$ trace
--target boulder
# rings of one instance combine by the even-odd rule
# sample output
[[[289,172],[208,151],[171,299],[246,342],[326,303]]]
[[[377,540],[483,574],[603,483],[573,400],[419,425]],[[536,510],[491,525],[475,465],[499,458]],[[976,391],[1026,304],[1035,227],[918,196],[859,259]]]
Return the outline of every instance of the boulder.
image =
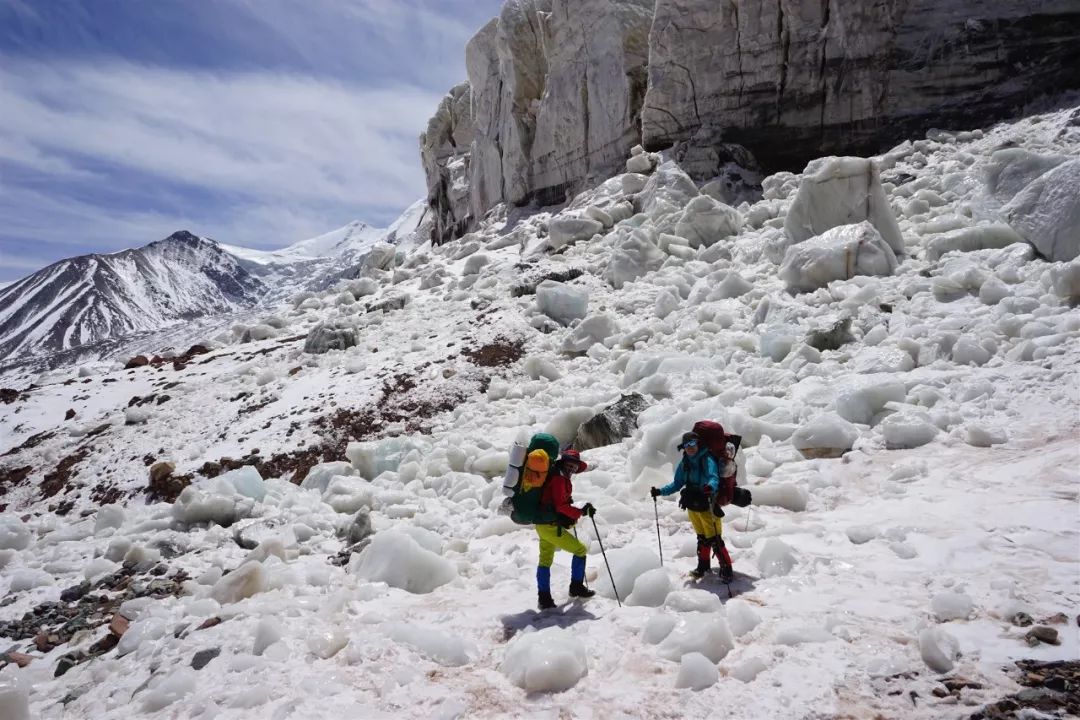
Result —
[[[420,139],[420,153],[427,183],[427,203],[434,212],[434,241],[441,242],[463,234],[470,219],[468,178],[470,157],[469,150],[475,132],[471,104],[472,95],[470,85],[466,81],[456,86],[443,98]]]
[[[608,406],[581,425],[573,442],[574,448],[581,451],[614,444],[632,435],[637,426],[638,415],[649,405],[647,399],[639,393],[629,393],[624,395],[617,401]]]
[[[357,331],[354,327],[346,325],[336,325],[328,323],[321,323],[310,331],[305,342],[304,351],[311,354],[323,354],[331,350],[343,350],[358,345]]]

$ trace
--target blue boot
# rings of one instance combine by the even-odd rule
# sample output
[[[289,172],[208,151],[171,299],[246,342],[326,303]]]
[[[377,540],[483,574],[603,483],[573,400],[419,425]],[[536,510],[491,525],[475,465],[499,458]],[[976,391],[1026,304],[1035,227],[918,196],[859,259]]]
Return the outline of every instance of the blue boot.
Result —
[[[595,592],[587,587],[584,583],[586,558],[583,556],[574,556],[572,560],[571,573],[571,583],[569,589],[569,597],[586,598],[594,597]]]
[[[550,567],[538,566],[536,573],[538,592],[538,606],[540,610],[544,610],[557,607],[550,593]]]

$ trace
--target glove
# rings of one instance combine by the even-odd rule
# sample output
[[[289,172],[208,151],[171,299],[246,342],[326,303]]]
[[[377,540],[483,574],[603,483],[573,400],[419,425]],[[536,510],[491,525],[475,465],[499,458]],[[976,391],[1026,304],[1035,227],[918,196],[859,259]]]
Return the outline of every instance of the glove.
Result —
[[[655,487],[651,487],[650,489],[650,493],[651,497],[655,499],[661,495],[659,489]]]
[[[595,514],[595,510],[594,506],[590,503],[586,503],[581,509],[583,515],[592,518]]]

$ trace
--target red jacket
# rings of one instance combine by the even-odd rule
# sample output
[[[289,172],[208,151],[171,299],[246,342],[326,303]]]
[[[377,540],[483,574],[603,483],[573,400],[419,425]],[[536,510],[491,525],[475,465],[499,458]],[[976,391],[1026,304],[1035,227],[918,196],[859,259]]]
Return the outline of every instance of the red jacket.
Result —
[[[553,472],[544,485],[541,501],[541,506],[553,508],[556,512],[574,522],[578,520],[582,514],[581,510],[571,505],[572,500],[571,496],[573,490],[570,477],[559,472]]]

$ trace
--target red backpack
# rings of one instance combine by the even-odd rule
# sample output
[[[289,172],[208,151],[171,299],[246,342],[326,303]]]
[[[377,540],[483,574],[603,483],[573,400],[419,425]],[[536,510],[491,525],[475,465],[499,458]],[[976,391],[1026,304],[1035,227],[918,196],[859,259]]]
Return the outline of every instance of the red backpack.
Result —
[[[713,501],[715,508],[730,504],[736,500],[736,473],[724,478],[725,467],[728,461],[734,462],[734,455],[737,451],[741,442],[741,436],[727,434],[720,423],[709,420],[702,420],[695,423],[692,430],[698,437],[701,445],[712,454],[717,463],[721,475],[719,491]],[[729,455],[729,443],[732,447]]]

